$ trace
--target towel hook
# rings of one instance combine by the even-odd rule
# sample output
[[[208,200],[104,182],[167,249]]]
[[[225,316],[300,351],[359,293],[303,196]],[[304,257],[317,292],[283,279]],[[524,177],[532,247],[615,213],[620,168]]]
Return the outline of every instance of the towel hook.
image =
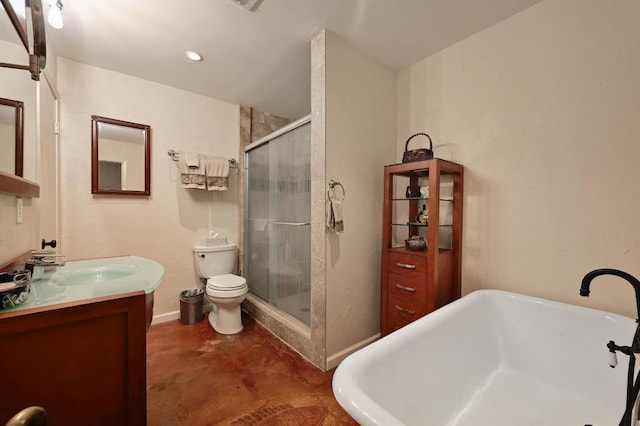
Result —
[[[345,200],[346,192],[343,185],[339,182],[332,179],[328,182],[327,197],[328,197],[330,201],[341,201]],[[342,197],[337,199],[332,200],[331,197],[331,190],[335,190],[335,186],[339,186],[342,190]]]

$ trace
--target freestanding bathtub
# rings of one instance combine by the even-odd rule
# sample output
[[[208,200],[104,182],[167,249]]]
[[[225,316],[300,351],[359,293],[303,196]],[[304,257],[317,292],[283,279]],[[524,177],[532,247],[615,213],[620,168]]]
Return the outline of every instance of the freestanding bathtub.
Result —
[[[607,342],[612,339],[619,345],[630,345],[636,326],[633,319],[610,313],[497,290],[481,290],[472,293],[399,330],[347,357],[338,367],[333,378],[333,392],[341,406],[361,425],[563,425],[618,425],[625,408],[626,380],[628,357],[619,354],[619,367],[609,368]]]

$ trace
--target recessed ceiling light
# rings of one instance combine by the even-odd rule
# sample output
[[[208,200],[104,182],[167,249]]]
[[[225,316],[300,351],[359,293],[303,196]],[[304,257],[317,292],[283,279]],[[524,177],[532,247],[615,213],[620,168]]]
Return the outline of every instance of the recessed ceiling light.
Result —
[[[202,60],[202,56],[196,52],[194,51],[187,50],[184,54],[188,57],[187,58],[193,61],[200,61]]]

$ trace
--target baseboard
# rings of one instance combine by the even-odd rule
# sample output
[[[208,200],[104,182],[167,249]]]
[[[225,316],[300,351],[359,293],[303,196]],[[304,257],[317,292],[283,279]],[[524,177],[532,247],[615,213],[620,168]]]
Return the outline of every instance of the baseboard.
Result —
[[[170,312],[153,316],[151,325],[154,325],[179,319],[180,315],[180,311],[172,311],[174,312]]]
[[[179,320],[180,316],[180,311],[179,310],[156,315],[153,316],[151,325],[154,325],[166,322],[172,321]],[[203,312],[206,313],[210,312],[212,309],[212,304],[208,303],[203,305]]]
[[[349,355],[366,346],[367,346],[377,340],[382,336],[378,333],[353,345],[337,353],[332,355],[327,358],[327,371],[332,369],[338,366],[342,360],[343,360]]]

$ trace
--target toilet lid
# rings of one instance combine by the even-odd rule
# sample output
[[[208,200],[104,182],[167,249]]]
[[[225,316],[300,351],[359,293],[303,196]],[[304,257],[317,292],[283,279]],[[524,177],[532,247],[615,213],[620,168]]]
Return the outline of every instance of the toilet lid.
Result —
[[[209,289],[223,291],[229,291],[241,289],[246,286],[246,278],[232,274],[225,274],[212,277],[207,280],[207,288]]]

